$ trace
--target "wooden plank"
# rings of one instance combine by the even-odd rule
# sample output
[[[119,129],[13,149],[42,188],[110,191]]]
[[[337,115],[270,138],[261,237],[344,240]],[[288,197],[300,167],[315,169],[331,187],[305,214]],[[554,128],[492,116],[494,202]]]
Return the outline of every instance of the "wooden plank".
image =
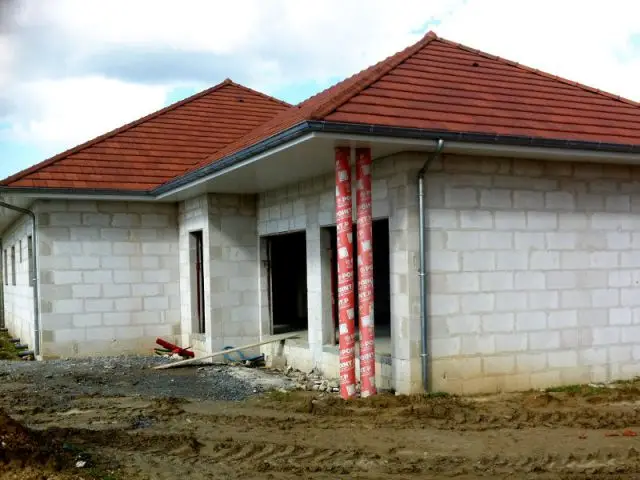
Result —
[[[184,365],[209,359],[229,353],[260,346],[267,344],[285,340],[299,337],[302,332],[293,332],[267,337],[259,342],[212,353],[209,355],[197,358],[188,359],[154,367],[154,369],[166,369],[178,366]]]

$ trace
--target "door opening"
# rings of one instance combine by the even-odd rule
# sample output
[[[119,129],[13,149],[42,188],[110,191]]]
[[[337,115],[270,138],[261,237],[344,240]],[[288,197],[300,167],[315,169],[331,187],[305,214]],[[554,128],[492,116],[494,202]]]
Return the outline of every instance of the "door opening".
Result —
[[[194,231],[189,234],[190,248],[191,282],[192,315],[193,322],[192,329],[193,333],[206,333],[206,326],[204,282],[203,259],[203,236],[202,231]]]
[[[389,219],[373,220],[372,231],[374,279],[374,324],[376,339],[376,343],[380,345],[382,352],[391,346],[388,340],[391,336],[390,277]],[[331,246],[328,255],[330,255],[332,280],[331,284],[332,292],[332,303],[336,344],[339,335],[338,328],[337,277],[337,250],[336,227],[326,227],[330,232],[330,238]],[[356,226],[354,223],[353,232],[354,287],[356,293],[355,298],[355,305],[356,319],[358,318],[358,310],[357,287],[358,282],[357,259],[358,253],[356,237]],[[358,331],[358,324],[356,320],[356,332]]]
[[[306,231],[269,236],[269,258],[271,281],[271,301],[273,330],[273,334],[295,331],[304,331],[308,330],[306,247]]]

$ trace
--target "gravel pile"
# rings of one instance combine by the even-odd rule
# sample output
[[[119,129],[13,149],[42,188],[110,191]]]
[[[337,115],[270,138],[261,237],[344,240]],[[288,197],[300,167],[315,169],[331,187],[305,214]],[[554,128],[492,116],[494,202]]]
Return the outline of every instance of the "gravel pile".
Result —
[[[206,400],[222,400],[231,401],[242,400],[263,391],[264,387],[258,383],[253,383],[230,373],[230,369],[243,367],[213,366],[198,366],[160,370],[152,370],[153,366],[167,363],[168,359],[160,357],[136,357],[128,356],[73,359],[35,362],[0,361],[0,381],[17,382],[29,385],[26,392],[50,393],[53,399],[56,395],[65,396],[76,396],[97,394],[103,396],[125,396],[190,398]]]

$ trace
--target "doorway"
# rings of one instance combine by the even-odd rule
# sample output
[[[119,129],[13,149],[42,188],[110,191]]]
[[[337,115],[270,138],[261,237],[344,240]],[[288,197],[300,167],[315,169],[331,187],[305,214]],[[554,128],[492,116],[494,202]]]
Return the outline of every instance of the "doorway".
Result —
[[[203,334],[206,333],[205,297],[204,286],[203,253],[203,235],[202,231],[195,231],[189,233],[190,259],[190,274],[191,294],[192,316],[192,329],[193,333]]]
[[[391,337],[390,264],[389,229],[389,219],[373,220],[372,229],[373,258],[374,276],[374,325],[376,340],[387,340]],[[332,280],[331,284],[332,292],[332,303],[336,345],[338,337],[338,327],[337,280],[337,248],[336,227],[326,227],[330,234],[330,254]],[[356,318],[358,318],[358,307],[357,290],[358,278],[357,263],[358,247],[356,239],[356,226],[354,223],[353,233],[354,288],[356,292],[355,299],[355,306]],[[356,333],[358,330],[358,322],[356,322]]]
[[[308,331],[307,287],[306,231],[269,236],[268,239],[268,260],[270,272],[271,308],[271,314],[274,334],[296,331]]]

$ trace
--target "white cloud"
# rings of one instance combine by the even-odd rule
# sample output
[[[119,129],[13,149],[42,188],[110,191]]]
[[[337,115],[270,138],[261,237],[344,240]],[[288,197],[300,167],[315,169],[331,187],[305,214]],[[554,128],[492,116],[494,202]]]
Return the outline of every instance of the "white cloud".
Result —
[[[6,35],[0,35],[0,90],[8,88],[10,80],[10,74],[14,60],[14,55],[8,39]]]
[[[55,27],[74,43],[73,61],[91,56],[115,46],[124,48],[146,46],[184,52],[205,52],[228,55],[244,69],[246,79],[253,87],[274,90],[286,83],[316,80],[321,83],[330,78],[349,75],[416,41],[420,35],[415,32],[431,19],[441,23],[433,29],[443,37],[640,101],[640,58],[634,57],[629,45],[631,35],[640,33],[640,3],[633,0],[609,0],[606,4],[573,0],[540,0],[526,3],[509,0],[377,0],[363,1],[326,0],[314,6],[295,0],[236,0],[232,2],[143,0],[111,0],[107,1],[65,0],[46,2],[27,0],[16,23],[25,27]],[[63,74],[69,64],[62,62],[56,66],[58,78],[27,79],[6,89],[19,106],[10,132],[18,139],[64,148],[132,120],[162,106],[170,85],[151,86],[92,76],[66,78]],[[11,56],[0,38],[0,67],[7,65]],[[0,84],[11,80],[0,75]],[[224,77],[210,79],[213,85]]]
[[[152,87],[125,83],[117,80],[97,77],[84,77],[59,80],[45,80],[28,83],[17,88],[16,93],[22,100],[20,114],[14,119],[8,133],[15,140],[28,143],[34,143],[44,150],[52,153],[86,141],[154,111],[163,103],[166,97],[167,87],[157,86]]]
[[[168,47],[180,50],[199,50],[222,53],[229,53],[241,47],[248,41],[252,29],[257,23],[262,5],[254,1],[235,0],[231,2],[215,2],[196,0],[184,0],[180,2],[161,0],[114,0],[98,2],[88,2],[84,0],[59,0],[55,2],[48,2],[45,10],[38,12],[38,16],[45,16],[66,29],[68,33],[94,42],[131,45],[152,45],[158,47]]]
[[[439,35],[481,50],[576,81],[640,101],[640,57],[622,59],[625,52],[629,53],[631,35],[640,33],[640,3],[634,0],[609,0],[605,3],[576,0],[539,0],[530,3],[496,0],[473,0],[446,18],[437,30]]]

